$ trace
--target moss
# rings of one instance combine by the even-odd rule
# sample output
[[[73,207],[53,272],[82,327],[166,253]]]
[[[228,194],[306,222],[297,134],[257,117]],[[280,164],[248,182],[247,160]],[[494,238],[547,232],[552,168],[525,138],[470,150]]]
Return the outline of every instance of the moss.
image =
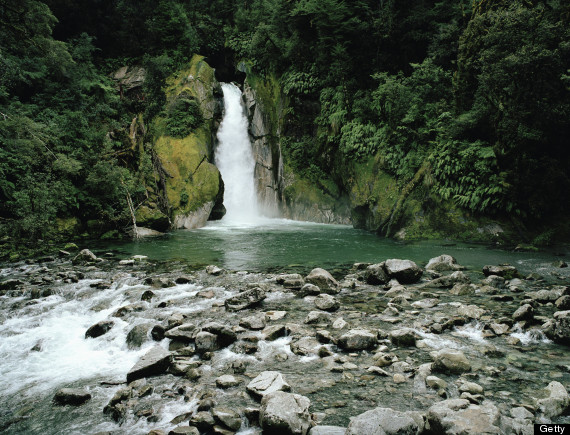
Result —
[[[284,115],[288,106],[288,99],[283,93],[278,78],[272,73],[263,77],[255,74],[250,71],[247,75],[246,82],[255,92],[257,102],[261,105],[263,112],[270,117],[271,135],[277,136],[282,129],[285,118]]]
[[[122,238],[118,230],[111,230],[101,235],[100,239],[103,240],[110,240]]]
[[[56,218],[56,230],[59,236],[63,236],[70,237],[78,234],[79,230],[80,230],[81,224],[79,219],[75,217],[70,217],[66,218]]]
[[[167,80],[166,92],[168,104],[172,104],[180,98],[191,98],[198,102],[204,122],[198,127],[186,132],[190,133],[182,137],[171,137],[168,133],[169,120],[164,117],[156,117],[153,127],[153,131],[155,138],[154,148],[167,175],[165,179],[165,185],[166,194],[173,216],[189,213],[198,209],[208,202],[215,201],[220,189],[219,172],[215,166],[209,162],[212,146],[212,136],[214,125],[214,115],[216,104],[215,90],[219,85],[215,79],[213,70],[204,60],[203,56],[195,55],[187,67],[179,71]]]

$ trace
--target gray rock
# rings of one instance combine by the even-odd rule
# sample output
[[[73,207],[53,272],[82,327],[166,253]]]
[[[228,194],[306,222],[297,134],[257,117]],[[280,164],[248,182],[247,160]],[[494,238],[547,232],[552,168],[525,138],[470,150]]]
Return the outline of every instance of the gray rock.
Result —
[[[92,398],[91,394],[81,389],[67,388],[62,388],[55,393],[54,400],[57,404],[64,405],[72,405],[77,406],[81,405]]]
[[[479,319],[486,311],[486,310],[475,305],[461,305],[457,310],[457,315],[462,316],[473,319]]]
[[[257,287],[243,292],[229,298],[225,302],[225,306],[228,311],[238,311],[257,304],[264,300],[266,296],[265,292],[261,288]]]
[[[295,294],[300,297],[304,297],[310,295],[316,296],[317,295],[321,294],[321,289],[317,286],[313,284],[307,283]]]
[[[471,295],[475,294],[477,288],[476,286],[472,284],[461,283],[457,283],[451,288],[452,289],[448,292],[453,295]]]
[[[215,265],[210,265],[206,267],[206,272],[210,275],[217,276],[221,275],[224,271],[224,270]]]
[[[310,403],[309,399],[301,395],[283,392],[276,392],[267,395],[262,399],[259,420],[260,425],[264,432],[270,434],[283,434],[306,435],[312,425],[311,415],[309,411]]]
[[[390,259],[385,261],[384,269],[389,277],[397,279],[402,284],[411,284],[416,282],[422,277],[423,270],[412,261],[408,260]]]
[[[239,324],[241,327],[253,330],[259,330],[265,328],[266,324],[265,316],[264,312],[250,316],[246,317],[240,320]]]
[[[128,333],[126,339],[127,344],[130,349],[140,348],[143,343],[148,340],[148,335],[151,325],[147,324],[140,324],[134,326]]]
[[[497,275],[489,275],[483,280],[481,280],[481,284],[501,289],[505,287],[505,278]]]
[[[435,404],[430,407],[427,415],[427,425],[429,425],[429,433],[438,434],[470,435],[493,434],[501,434],[502,432],[499,426],[500,420],[500,414],[496,406],[490,402],[479,405],[470,404],[469,400],[463,399],[449,399]]]
[[[310,312],[309,312],[304,322],[307,324],[330,324],[331,322],[332,317],[330,313],[321,311],[312,311]]]
[[[534,317],[534,308],[529,304],[524,304],[515,311],[512,316],[513,320],[518,321],[525,321],[532,320]]]
[[[390,280],[384,268],[385,263],[383,261],[382,263],[374,264],[366,267],[364,274],[364,277],[367,283],[373,285],[378,285],[387,283]]]
[[[316,349],[320,346],[320,343],[315,339],[311,337],[304,337],[300,339],[291,343],[290,347],[292,352],[297,355],[305,356],[316,353]]]
[[[403,328],[401,329],[394,330],[390,332],[390,339],[393,344],[397,346],[410,346],[412,347],[416,345],[416,340],[419,338],[416,332],[409,328]]]
[[[0,290],[15,290],[24,285],[24,282],[18,279],[8,279],[8,280],[0,282]]]
[[[283,377],[281,373],[274,371],[263,371],[247,385],[247,391],[253,395],[259,398],[278,391],[290,391],[290,387]]]
[[[155,346],[148,351],[129,371],[127,374],[127,383],[146,377],[165,373],[171,364],[171,354],[159,346]]]
[[[369,349],[373,347],[377,344],[377,339],[376,335],[367,330],[357,329],[352,329],[338,339],[338,345],[342,348],[346,350],[362,350]]]
[[[241,416],[236,412],[228,408],[220,407],[215,407],[212,411],[213,416],[216,421],[226,427],[234,431],[239,430],[242,424]]]
[[[345,427],[325,425],[317,425],[319,426],[312,427],[309,431],[308,435],[346,435],[346,429]]]
[[[305,279],[308,283],[314,284],[319,287],[322,292],[330,294],[336,294],[340,292],[340,285],[332,275],[327,271],[321,268],[314,268]]]
[[[200,433],[198,429],[196,427],[187,425],[180,425],[168,432],[168,435],[199,435]],[[165,433],[161,431],[160,431],[153,430],[146,435],[161,435]]]
[[[164,336],[173,340],[180,341],[185,343],[189,343],[194,341],[197,334],[196,326],[192,323],[185,323],[168,330],[164,334]]]
[[[222,375],[216,379],[216,385],[220,388],[225,389],[234,387],[240,384],[241,382],[239,379],[231,375]]]
[[[436,353],[432,367],[433,372],[460,374],[471,370],[471,366],[464,354],[461,351],[452,349],[442,349]]]
[[[198,428],[201,433],[208,432],[212,429],[215,424],[214,418],[210,412],[206,411],[199,411],[190,418],[190,424]]]
[[[105,320],[97,323],[88,328],[85,334],[85,338],[95,338],[103,335],[107,333],[114,326],[114,322],[111,320]]]
[[[237,336],[235,332],[228,327],[224,325],[220,324],[216,322],[210,322],[202,326],[202,330],[216,335],[217,339],[217,343],[220,348],[226,347],[233,343],[237,340]]]
[[[444,254],[437,257],[431,258],[426,266],[426,270],[430,270],[438,272],[451,271],[463,270],[465,267],[458,265],[456,259],[449,255]]]
[[[563,344],[570,345],[570,309],[565,311],[559,311],[554,313],[553,318],[553,328],[549,334],[549,338],[558,343]]]
[[[332,296],[328,294],[320,294],[315,300],[315,305],[318,309],[331,312],[338,310],[340,308],[340,304],[337,299]]]
[[[483,272],[485,276],[493,275],[497,275],[508,279],[514,277],[518,275],[518,271],[514,266],[506,265],[501,265],[497,266],[493,265],[487,265],[483,267]]]
[[[262,336],[263,340],[270,341],[286,336],[287,332],[285,325],[273,325],[266,327],[262,332]]]
[[[468,284],[470,281],[468,277],[461,271],[455,271],[449,275],[440,277],[433,280],[422,285],[425,287],[450,288],[458,284]]]
[[[98,258],[88,249],[83,249],[73,258],[72,262],[74,265],[81,264],[89,263],[93,263],[98,261]]]
[[[422,434],[424,427],[424,423],[422,415],[417,412],[402,412],[387,408],[381,408],[379,407],[352,418],[350,423],[346,431],[346,435],[407,435]]]
[[[555,301],[555,305],[556,307],[559,311],[563,311],[570,310],[570,296],[568,295],[564,295],[559,298]]]
[[[201,353],[214,351],[219,349],[218,340],[216,335],[205,331],[201,331],[196,335],[195,342],[196,346],[196,350]]]

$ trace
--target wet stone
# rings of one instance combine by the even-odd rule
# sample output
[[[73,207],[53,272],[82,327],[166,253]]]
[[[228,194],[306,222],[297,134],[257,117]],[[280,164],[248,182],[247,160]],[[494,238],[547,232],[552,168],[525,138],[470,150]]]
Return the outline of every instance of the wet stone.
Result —
[[[453,349],[443,349],[435,354],[434,361],[432,365],[432,370],[436,372],[460,374],[471,370],[471,366],[465,355],[461,351]]]
[[[261,373],[248,384],[247,389],[248,392],[257,397],[263,397],[271,393],[279,391],[290,391],[290,387],[283,377],[281,373],[274,371],[266,371]]]
[[[241,382],[239,379],[231,375],[222,375],[216,379],[216,385],[220,388],[225,389],[234,387],[240,384]]]
[[[95,338],[101,336],[105,334],[110,330],[111,330],[114,325],[114,321],[110,320],[99,321],[97,324],[90,326],[85,333],[85,338]]]
[[[306,435],[312,425],[311,415],[309,411],[310,403],[309,399],[300,395],[280,391],[266,395],[262,400],[259,421],[261,427],[265,433],[276,433]]]
[[[328,294],[320,294],[315,300],[315,305],[318,309],[331,312],[336,311],[340,308],[340,303],[332,296]]]
[[[127,384],[135,380],[150,376],[158,375],[166,372],[171,362],[171,354],[160,346],[156,346],[151,349],[131,368],[127,374]]]
[[[67,388],[62,388],[55,393],[54,400],[57,404],[64,405],[70,405],[77,406],[81,405],[91,399],[91,394],[86,391],[81,389]]]
[[[340,292],[340,285],[329,272],[321,268],[314,268],[309,274],[306,278],[306,282],[313,284],[319,287],[322,292],[330,294],[336,294]]]
[[[377,341],[376,335],[367,330],[358,329],[354,329],[349,331],[338,339],[338,345],[346,350],[363,350],[371,348],[376,345]]]

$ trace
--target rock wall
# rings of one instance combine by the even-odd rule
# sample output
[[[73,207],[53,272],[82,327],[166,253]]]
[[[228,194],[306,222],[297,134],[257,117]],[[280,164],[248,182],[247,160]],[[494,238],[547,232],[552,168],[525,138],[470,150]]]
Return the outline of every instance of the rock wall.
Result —
[[[265,216],[276,217],[280,215],[280,206],[283,189],[283,162],[280,145],[280,125],[278,121],[281,117],[281,113],[284,107],[281,95],[274,102],[267,98],[266,88],[268,84],[258,81],[252,81],[257,85],[255,89],[250,84],[250,80],[246,79],[243,91],[243,97],[249,124],[249,133],[255,160],[254,174],[259,206]]]
[[[281,143],[285,118],[288,105],[288,100],[281,90],[278,80],[272,74],[263,79],[248,71],[247,66],[240,64],[241,69],[248,74],[244,84],[244,102],[250,126],[250,136],[256,164],[255,170],[256,186],[260,205],[264,214],[272,217],[281,216],[289,219],[325,223],[334,223],[351,224],[351,218],[347,199],[333,193],[325,186],[315,185],[302,178],[289,167],[281,152]]]

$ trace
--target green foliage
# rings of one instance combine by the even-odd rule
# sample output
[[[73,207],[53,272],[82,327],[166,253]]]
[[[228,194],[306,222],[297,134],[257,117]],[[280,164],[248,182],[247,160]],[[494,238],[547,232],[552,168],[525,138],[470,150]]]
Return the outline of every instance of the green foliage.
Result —
[[[203,117],[198,103],[192,98],[182,94],[176,98],[167,106],[166,111],[167,116],[166,121],[167,134],[176,138],[184,138],[203,123]]]

